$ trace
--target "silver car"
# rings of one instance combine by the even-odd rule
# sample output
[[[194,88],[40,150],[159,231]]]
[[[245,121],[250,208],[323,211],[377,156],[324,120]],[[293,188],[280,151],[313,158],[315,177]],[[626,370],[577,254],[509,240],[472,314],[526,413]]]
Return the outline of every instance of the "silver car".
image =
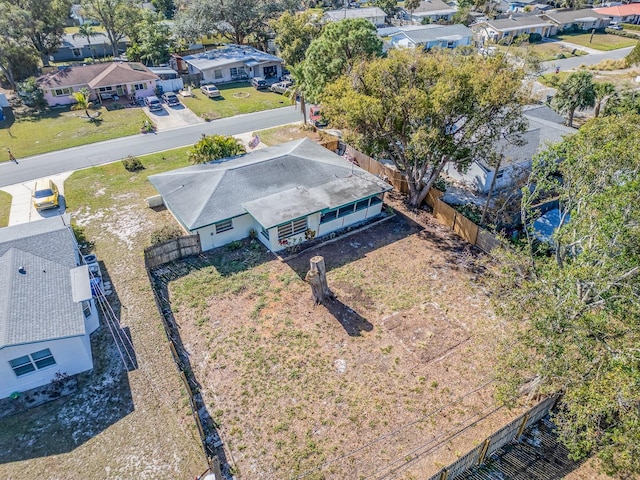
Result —
[[[283,94],[292,86],[292,82],[288,81],[282,81],[271,85],[270,90],[275,93],[278,93]]]

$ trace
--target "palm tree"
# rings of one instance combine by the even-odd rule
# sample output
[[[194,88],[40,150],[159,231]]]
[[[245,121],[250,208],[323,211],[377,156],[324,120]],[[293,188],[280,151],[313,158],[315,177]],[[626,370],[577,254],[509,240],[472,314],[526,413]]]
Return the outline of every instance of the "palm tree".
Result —
[[[200,141],[194,144],[193,148],[188,151],[188,156],[191,162],[195,164],[200,164],[225,158],[240,155],[246,153],[245,147],[235,138],[231,136],[216,135],[208,136],[203,134]]]
[[[594,83],[595,101],[596,101],[594,114],[596,118],[599,117],[600,112],[603,101],[604,102],[616,92],[615,85],[609,82],[604,82],[600,83]]]
[[[307,114],[304,89],[305,89],[304,73],[302,62],[295,65],[288,67],[291,75],[295,82],[289,93],[292,104],[297,106],[297,100],[299,99],[305,127],[307,124]]]
[[[565,81],[559,84],[556,95],[553,100],[556,111],[562,114],[568,114],[568,119],[567,124],[572,128],[574,116],[576,110],[583,110],[595,106],[595,94],[593,80],[593,76],[590,72],[580,71],[571,74]]]
[[[79,36],[86,38],[89,48],[91,52],[91,56],[95,59],[94,50],[91,44],[91,38],[101,34],[96,31],[90,23],[86,23],[79,26],[78,32],[73,34],[72,36],[74,39]]]
[[[405,0],[404,7],[410,11],[410,18],[409,22],[413,24],[413,14],[414,10],[420,6],[421,2],[421,0]]]
[[[76,102],[71,108],[73,110],[84,110],[87,118],[92,119],[87,109],[91,108],[92,104],[89,100],[90,96],[89,89],[84,88],[79,91],[71,93],[73,98],[74,98]]]

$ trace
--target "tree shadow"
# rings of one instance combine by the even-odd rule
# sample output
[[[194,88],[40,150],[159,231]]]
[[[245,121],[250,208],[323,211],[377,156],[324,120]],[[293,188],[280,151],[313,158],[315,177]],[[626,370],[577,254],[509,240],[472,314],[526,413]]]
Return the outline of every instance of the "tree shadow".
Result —
[[[90,337],[91,348],[93,359],[93,370],[73,376],[77,381],[77,390],[65,396],[60,396],[53,400],[33,408],[26,409],[18,414],[0,419],[0,463],[8,463],[69,453],[118,422],[134,411],[134,407],[128,375],[130,368],[124,364],[103,315],[98,307],[100,319],[100,326]],[[109,300],[119,318],[120,303],[116,293],[113,289]],[[122,334],[130,338],[129,329],[121,329]],[[108,277],[103,265],[103,277]]]
[[[342,326],[348,335],[354,337],[361,336],[362,332],[369,332],[373,330],[373,326],[368,320],[352,309],[343,303],[338,298],[334,297],[326,300],[323,305]]]

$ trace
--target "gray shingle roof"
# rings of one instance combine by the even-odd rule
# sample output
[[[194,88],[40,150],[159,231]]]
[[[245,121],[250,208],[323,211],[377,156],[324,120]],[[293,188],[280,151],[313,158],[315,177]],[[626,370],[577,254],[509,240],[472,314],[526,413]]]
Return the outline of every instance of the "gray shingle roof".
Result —
[[[524,27],[547,26],[552,26],[552,24],[536,16],[527,16],[515,17],[511,18],[492,20],[488,20],[483,22],[479,22],[479,24],[486,23],[498,31],[503,31],[516,30]]]
[[[246,214],[249,208],[256,219],[261,218],[268,224],[280,223],[326,208],[332,208],[332,202],[327,200],[327,195],[334,200],[350,203],[344,199],[356,200],[365,196],[371,196],[390,189],[388,184],[307,138],[255,151],[243,156],[220,162],[192,166],[168,172],[150,176],[149,180],[162,196],[166,205],[184,227],[191,231],[224,220]],[[310,191],[312,195],[293,194],[304,190]],[[262,200],[262,209],[273,210],[273,213],[259,212]],[[304,203],[294,205],[293,200]]]
[[[578,21],[591,22],[609,17],[598,13],[592,9],[580,9],[578,10],[564,10],[548,11],[544,13],[548,18],[562,25]]]
[[[206,70],[211,68],[240,63],[248,63],[257,64],[271,62],[283,62],[280,58],[247,45],[227,45],[227,46],[211,50],[198,54],[184,56],[183,60],[190,64],[199,70]]]
[[[334,21],[339,21],[345,19],[365,18],[366,19],[371,18],[384,17],[386,16],[385,12],[378,7],[368,7],[366,8],[353,8],[334,10],[325,12],[325,16]]]
[[[432,41],[439,40],[458,40],[467,37],[472,37],[473,35],[472,31],[464,25],[458,24],[452,25],[428,25],[421,28],[414,28],[406,29],[400,28],[400,32],[404,34],[408,39],[417,44],[425,44]]]
[[[70,270],[76,267],[75,240],[68,226],[69,217],[64,218],[58,216],[0,229],[0,349],[9,346],[86,334],[81,304],[73,302]],[[24,267],[25,274],[19,272],[20,267]]]

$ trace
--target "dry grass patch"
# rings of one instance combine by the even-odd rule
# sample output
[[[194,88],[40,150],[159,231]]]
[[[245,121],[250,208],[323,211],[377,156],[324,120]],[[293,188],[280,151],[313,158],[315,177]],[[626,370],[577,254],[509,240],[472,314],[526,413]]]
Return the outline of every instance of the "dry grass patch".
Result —
[[[437,225],[426,229],[399,215],[376,226],[283,263],[274,259],[257,241],[238,251],[223,247],[189,263],[190,273],[169,283],[170,297],[181,337],[209,409],[218,425],[235,468],[244,479],[292,478],[313,470],[307,478],[374,478],[399,466],[402,478],[427,477],[514,417],[516,412],[496,411],[492,398],[491,368],[496,354],[496,342],[506,334],[497,322],[482,291],[476,286],[475,253]],[[325,306],[314,307],[305,277],[310,255],[322,254],[327,262],[329,284],[337,297]],[[477,424],[450,442],[452,433],[477,420]]]

